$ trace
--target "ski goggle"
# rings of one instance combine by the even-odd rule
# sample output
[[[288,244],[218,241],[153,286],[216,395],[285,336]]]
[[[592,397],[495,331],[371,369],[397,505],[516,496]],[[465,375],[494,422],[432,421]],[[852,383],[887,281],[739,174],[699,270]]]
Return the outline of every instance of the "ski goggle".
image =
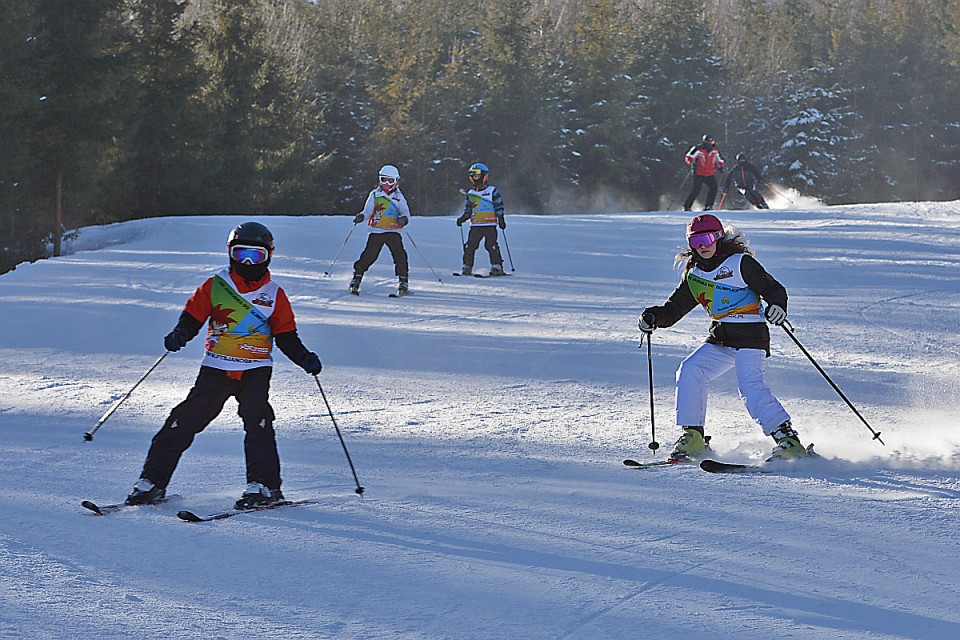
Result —
[[[380,184],[389,186],[393,186],[397,183],[398,179],[394,177],[381,175],[379,179]]]
[[[469,172],[469,176],[473,179],[479,178],[483,176],[483,171],[479,169],[470,169]]]
[[[230,257],[239,263],[244,264],[256,265],[264,263],[270,258],[270,254],[269,250],[263,247],[254,246],[234,245],[230,250]]]
[[[712,232],[707,232],[694,234],[688,237],[688,242],[690,247],[695,250],[710,247],[721,238],[721,232],[710,231]]]

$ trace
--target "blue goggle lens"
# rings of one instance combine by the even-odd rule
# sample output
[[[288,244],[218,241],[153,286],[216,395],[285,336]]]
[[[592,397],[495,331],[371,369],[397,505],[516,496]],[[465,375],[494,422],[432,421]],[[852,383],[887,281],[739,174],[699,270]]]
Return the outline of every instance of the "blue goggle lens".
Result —
[[[249,264],[253,265],[265,263],[269,258],[269,251],[262,247],[258,247],[237,245],[231,248],[230,255],[234,260],[242,264]]]

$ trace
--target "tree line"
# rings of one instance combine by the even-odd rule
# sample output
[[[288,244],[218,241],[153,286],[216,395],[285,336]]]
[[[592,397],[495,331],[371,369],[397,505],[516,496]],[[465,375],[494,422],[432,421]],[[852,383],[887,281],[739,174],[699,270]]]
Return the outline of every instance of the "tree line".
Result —
[[[744,151],[769,179],[829,203],[957,198],[960,138],[960,0],[477,0],[467,4],[438,0],[0,0],[0,273],[20,262],[59,253],[60,233],[80,226],[160,215],[356,213],[382,164],[396,164],[415,215],[438,215],[456,212],[469,164],[485,162],[512,212],[592,212],[676,208],[687,173],[681,156],[705,132],[713,135],[727,157]]]

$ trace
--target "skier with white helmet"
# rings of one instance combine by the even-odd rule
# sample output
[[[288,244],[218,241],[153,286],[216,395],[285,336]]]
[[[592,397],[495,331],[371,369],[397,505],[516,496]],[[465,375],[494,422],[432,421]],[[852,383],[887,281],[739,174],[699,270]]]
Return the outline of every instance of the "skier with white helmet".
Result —
[[[408,258],[400,231],[407,225],[411,214],[406,200],[399,188],[400,173],[394,165],[385,165],[379,170],[379,185],[369,193],[362,211],[355,216],[354,225],[366,221],[369,233],[366,245],[358,260],[353,265],[354,273],[349,285],[350,292],[359,296],[360,284],[364,274],[377,259],[383,247],[387,246],[394,260],[395,272],[399,280],[397,295],[406,295],[409,291],[409,273]]]
[[[708,383],[731,369],[735,369],[739,394],[749,414],[767,435],[772,436],[776,444],[769,459],[793,459],[810,454],[801,444],[788,414],[764,380],[765,360],[770,354],[770,336],[766,321],[778,327],[786,321],[787,290],[763,268],[745,242],[741,233],[733,227],[724,228],[719,219],[709,213],[693,217],[687,226],[687,248],[677,255],[677,262],[685,264],[681,282],[663,305],[649,307],[643,311],[638,323],[640,330],[648,334],[659,328],[671,327],[700,304],[712,319],[707,339],[681,363],[676,376],[676,423],[683,430],[670,459],[684,461],[701,457],[707,449],[709,438],[704,436],[707,403]]]
[[[489,255],[491,266],[489,276],[501,276],[506,274],[503,268],[503,258],[499,248],[497,227],[504,230],[506,226],[502,196],[496,187],[488,183],[489,168],[484,163],[474,163],[467,172],[472,187],[467,193],[463,213],[457,220],[457,225],[462,226],[465,222],[470,221],[470,229],[467,240],[464,244],[463,262],[461,275],[471,275],[473,271],[475,253],[482,240]]]

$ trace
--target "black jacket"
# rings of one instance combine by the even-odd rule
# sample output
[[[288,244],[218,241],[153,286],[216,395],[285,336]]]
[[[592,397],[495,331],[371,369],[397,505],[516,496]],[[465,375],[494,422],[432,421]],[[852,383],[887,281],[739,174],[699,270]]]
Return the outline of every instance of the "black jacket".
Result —
[[[709,334],[705,342],[731,347],[737,349],[744,348],[763,349],[769,357],[770,334],[766,322],[726,322],[714,320],[710,325]],[[741,261],[741,273],[746,284],[769,305],[777,305],[787,310],[787,293],[783,285],[773,278],[753,256],[746,254]],[[699,305],[692,292],[685,277],[663,305],[650,307],[643,312],[653,312],[656,327],[669,327],[676,323],[692,310]],[[697,266],[706,271],[712,271],[734,252],[725,250],[722,244],[716,256],[707,261],[697,258]]]
[[[751,191],[755,191],[758,183],[763,183],[762,175],[754,165],[747,161],[743,161],[734,165],[727,177],[724,183],[724,191],[728,190],[732,180],[736,187]]]

